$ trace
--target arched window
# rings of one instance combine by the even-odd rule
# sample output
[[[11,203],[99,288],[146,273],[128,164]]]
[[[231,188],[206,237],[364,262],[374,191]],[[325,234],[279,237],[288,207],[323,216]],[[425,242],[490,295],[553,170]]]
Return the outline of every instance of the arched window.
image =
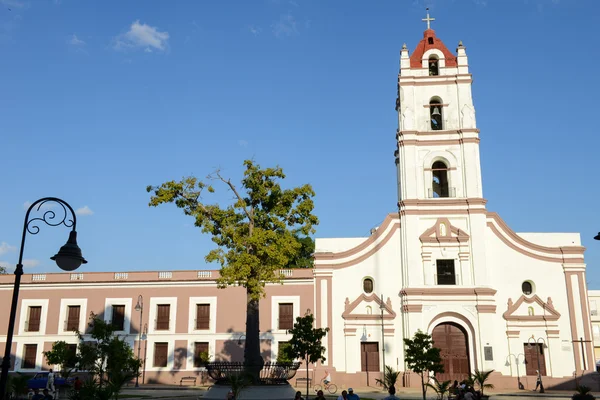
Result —
[[[365,293],[372,293],[373,291],[373,280],[369,278],[367,278],[363,280],[363,289]]]
[[[531,283],[532,282],[526,281],[522,283],[522,290],[523,294],[527,295],[531,295],[533,291],[533,288]]]
[[[444,162],[440,161],[435,161],[432,166],[432,197],[437,198],[445,197],[449,197],[448,174],[448,167]]]
[[[530,316],[534,316],[535,314],[534,308],[531,306],[529,306],[528,309],[528,315]]]
[[[428,66],[429,64],[429,76],[438,76],[439,74],[439,61],[437,57],[433,55],[431,57],[430,55]]]
[[[430,121],[432,130],[443,130],[442,119],[442,103],[438,100],[430,100]]]

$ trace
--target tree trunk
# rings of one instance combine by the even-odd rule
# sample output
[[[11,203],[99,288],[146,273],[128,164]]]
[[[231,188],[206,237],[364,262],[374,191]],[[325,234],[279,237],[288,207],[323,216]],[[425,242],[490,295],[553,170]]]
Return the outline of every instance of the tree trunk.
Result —
[[[306,399],[304,400],[309,400],[309,363],[308,354],[305,355],[306,371]]]
[[[259,308],[259,301],[257,300],[251,299],[249,292],[247,290],[247,306],[246,329],[246,338],[244,352],[244,364],[253,382],[258,383],[260,371],[264,363],[260,353]]]
[[[426,388],[424,380],[424,374],[425,373],[421,372],[421,376],[422,392],[423,400],[426,400]]]

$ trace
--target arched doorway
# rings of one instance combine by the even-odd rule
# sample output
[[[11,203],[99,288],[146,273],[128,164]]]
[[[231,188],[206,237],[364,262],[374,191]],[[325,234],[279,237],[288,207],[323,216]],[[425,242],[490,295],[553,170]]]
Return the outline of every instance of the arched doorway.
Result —
[[[470,367],[468,337],[466,331],[459,325],[452,323],[443,323],[436,326],[432,332],[432,338],[434,343],[434,347],[440,348],[442,360],[444,367],[444,373],[436,375],[440,381],[453,380],[461,381],[469,376],[470,372]]]

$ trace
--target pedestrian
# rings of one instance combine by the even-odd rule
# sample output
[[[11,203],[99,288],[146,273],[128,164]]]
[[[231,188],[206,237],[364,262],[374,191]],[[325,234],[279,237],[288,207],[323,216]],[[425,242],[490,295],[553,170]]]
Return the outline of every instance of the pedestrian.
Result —
[[[464,395],[463,399],[466,400],[477,400],[477,396],[475,395],[474,390],[472,387],[469,387]]]
[[[325,400],[324,394],[322,390],[318,390],[317,392],[317,396],[316,396],[315,400]]]
[[[33,389],[33,393],[34,393],[31,399],[32,400],[44,400],[44,396],[43,395],[39,393],[39,389],[38,388],[34,388],[36,389]]]
[[[537,378],[536,382],[536,386],[534,390],[535,391],[539,390],[538,389],[538,387],[543,387],[542,385],[542,381],[541,374],[539,370],[536,370]]]
[[[301,392],[299,391],[297,391],[295,395],[294,400],[304,400],[301,395]]]
[[[227,394],[226,400],[235,400],[234,393],[232,390],[229,390],[229,392]]]
[[[342,391],[340,396],[338,396],[337,400],[347,400],[347,396],[348,394],[346,390],[344,390]]]
[[[45,400],[54,400],[53,396],[49,394],[48,388],[43,390],[43,395],[42,399]]]
[[[394,394],[396,394],[396,390],[394,385],[393,385],[388,388],[388,390],[389,396],[386,397],[382,400],[401,400]]]
[[[53,371],[53,369],[49,369],[49,372],[47,378],[47,382],[46,389],[51,392],[54,393],[56,389],[55,388],[55,375]]]
[[[360,397],[356,394],[354,393],[353,388],[348,388],[348,395],[347,399],[350,400],[360,400]]]

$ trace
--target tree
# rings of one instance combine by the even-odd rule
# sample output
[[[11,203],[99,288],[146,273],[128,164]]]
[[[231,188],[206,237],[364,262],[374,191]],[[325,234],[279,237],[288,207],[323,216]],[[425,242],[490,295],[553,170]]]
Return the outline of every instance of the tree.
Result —
[[[247,296],[246,337],[244,352],[245,367],[256,382],[264,362],[260,354],[259,327],[259,301],[265,294],[264,285],[270,282],[281,283],[283,278],[279,270],[294,264],[302,257],[302,239],[313,233],[318,220],[312,213],[314,206],[313,200],[314,192],[310,184],[290,189],[283,189],[278,181],[285,179],[285,175],[280,167],[262,169],[250,159],[243,163],[246,169],[240,186],[234,185],[230,179],[224,178],[219,170],[208,176],[208,180],[222,184],[233,193],[233,203],[225,207],[205,202],[202,195],[216,191],[212,185],[203,182],[194,177],[188,177],[178,181],[169,181],[157,186],[148,186],[147,191],[152,193],[149,206],[155,207],[167,203],[173,203],[186,214],[195,218],[195,225],[211,236],[217,248],[210,251],[205,257],[206,262],[218,262],[221,267],[217,283],[220,288],[239,285],[245,287]]]
[[[427,387],[431,388],[436,392],[438,399],[439,400],[444,400],[444,396],[448,397],[450,393],[451,385],[451,381],[449,380],[441,382],[435,377],[433,377],[434,384],[428,383],[427,382]]]
[[[404,338],[405,350],[405,361],[409,369],[420,375],[421,379],[422,392],[423,400],[426,400],[427,383],[424,378],[431,373],[443,373],[444,371],[440,354],[440,349],[433,347],[433,342],[431,336],[418,330],[413,337],[413,339]]]
[[[493,389],[494,385],[486,382],[491,374],[494,370],[485,371],[481,371],[476,369],[474,373],[470,375],[475,385],[476,383],[479,388],[483,397],[484,393],[484,389]]]
[[[112,325],[107,323],[93,313],[90,313],[89,334],[92,340],[86,338],[84,333],[76,332],[79,341],[77,354],[73,354],[66,343],[62,341],[54,343],[50,352],[44,352],[49,365],[61,365],[61,371],[68,370],[67,374],[75,368],[88,371],[90,378],[82,387],[80,395],[85,399],[117,399],[122,386],[134,377],[138,375],[141,362],[134,355],[130,346],[118,336],[114,335],[115,329]]]
[[[76,369],[78,362],[77,352],[67,343],[64,341],[58,341],[53,343],[51,351],[42,352],[46,358],[48,365],[58,365],[60,368],[60,373],[64,378],[68,378],[73,370]]]
[[[0,267],[0,275],[4,274],[8,274],[8,272],[5,267],[1,266]]]
[[[326,349],[322,344],[322,340],[326,335],[330,328],[313,328],[314,318],[313,314],[308,314],[303,317],[297,317],[292,329],[287,332],[292,335],[289,345],[284,350],[285,357],[292,359],[301,359],[305,361],[307,377],[306,398],[308,400],[309,392],[309,363],[315,363],[319,361],[325,361],[324,353]]]
[[[395,386],[397,381],[400,374],[400,372],[395,370],[391,367],[387,365],[385,367],[384,377],[383,381],[380,379],[376,379],[376,383],[382,385],[382,386],[384,390],[388,390],[391,386]]]

